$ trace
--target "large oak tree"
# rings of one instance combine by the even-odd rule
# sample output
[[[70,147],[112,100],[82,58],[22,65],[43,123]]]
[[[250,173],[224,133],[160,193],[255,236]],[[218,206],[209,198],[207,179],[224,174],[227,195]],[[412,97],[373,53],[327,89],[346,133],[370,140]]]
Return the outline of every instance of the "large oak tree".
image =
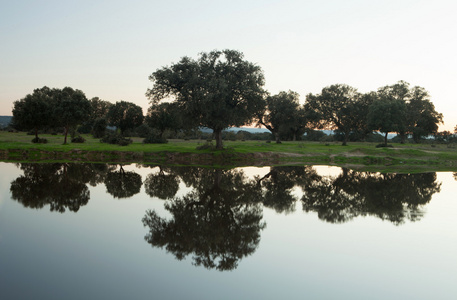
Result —
[[[165,99],[171,99],[177,102],[188,123],[187,127],[200,126],[211,128],[214,132],[217,149],[222,149],[222,130],[231,126],[240,126],[252,122],[257,113],[263,109],[264,83],[264,76],[260,67],[250,62],[244,60],[242,53],[232,50],[206,52],[201,54],[197,60],[184,56],[179,62],[157,70],[151,74],[149,78],[153,83],[153,87],[147,90],[146,94],[153,104]]]

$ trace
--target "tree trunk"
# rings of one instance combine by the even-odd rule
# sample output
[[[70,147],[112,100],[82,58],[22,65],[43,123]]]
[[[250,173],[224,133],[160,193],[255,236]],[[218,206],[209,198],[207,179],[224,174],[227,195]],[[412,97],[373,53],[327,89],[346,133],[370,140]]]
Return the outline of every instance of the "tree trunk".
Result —
[[[222,136],[222,129],[213,129],[216,142],[216,148],[217,150],[221,150],[223,149]]]
[[[67,144],[67,140],[68,130],[68,126],[65,126],[65,131],[64,144]]]
[[[38,141],[38,128],[35,128],[35,133],[36,141]]]
[[[346,146],[347,145],[348,137],[349,134],[345,132],[344,134],[344,138],[343,141],[342,146]]]
[[[275,140],[277,144],[280,144],[281,143],[279,133],[278,132],[274,132]]]
[[[386,131],[385,136],[384,142],[385,141],[384,143],[387,148],[387,144],[388,132],[387,133]]]
[[[401,140],[401,144],[404,144],[405,143],[406,135],[405,133],[400,133]]]

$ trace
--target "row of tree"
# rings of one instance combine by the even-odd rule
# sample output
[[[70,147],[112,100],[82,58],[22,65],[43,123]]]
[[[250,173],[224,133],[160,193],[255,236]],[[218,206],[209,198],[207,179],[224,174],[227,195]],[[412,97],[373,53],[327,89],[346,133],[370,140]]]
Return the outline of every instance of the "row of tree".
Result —
[[[15,129],[20,130],[32,130],[35,135],[34,142],[39,142],[38,134],[39,130],[47,130],[59,128],[64,128],[64,144],[67,144],[67,136],[70,131],[73,132],[79,127],[83,130],[92,132],[97,137],[103,136],[108,125],[116,126],[122,132],[128,129],[140,126],[143,122],[144,117],[141,106],[125,101],[119,101],[114,104],[110,102],[102,100],[97,97],[88,100],[82,91],[68,87],[61,89],[51,88],[45,87],[37,89],[23,98],[14,102],[12,124]]]
[[[422,137],[437,132],[438,126],[442,121],[442,114],[438,113],[430,100],[430,96],[424,88],[415,86],[411,88],[408,83],[401,81],[396,84],[379,88],[377,92],[359,93],[356,88],[343,84],[336,84],[323,88],[321,93],[316,95],[308,94],[304,105],[300,105],[298,93],[292,91],[282,92],[276,95],[270,95],[263,89],[264,77],[260,67],[244,60],[242,53],[232,50],[224,50],[201,54],[197,61],[186,56],[173,65],[161,68],[151,74],[150,79],[153,83],[153,87],[147,91],[153,107],[158,107],[158,103],[163,100],[173,100],[169,105],[175,105],[188,126],[201,126],[213,129],[217,148],[222,148],[221,130],[229,127],[253,124],[265,127],[271,131],[278,143],[284,138],[296,139],[305,132],[312,129],[332,129],[343,135],[343,146],[349,139],[350,135],[354,135],[361,139],[374,130],[385,134],[385,144],[388,132],[396,132],[404,138],[410,133],[417,143]]]
[[[437,112],[426,90],[419,86],[412,87],[404,81],[379,88],[377,92],[359,93],[356,88],[343,84],[336,84],[323,88],[320,94],[308,94],[304,105],[299,103],[299,95],[294,91],[281,92],[276,95],[270,95],[263,89],[264,77],[260,67],[243,59],[243,54],[233,50],[224,50],[200,54],[197,60],[185,57],[175,64],[157,70],[149,77],[154,86],[146,91],[151,103],[145,118],[140,107],[130,102],[120,101],[114,104],[97,98],[88,100],[82,91],[69,88],[59,89],[41,88],[14,103],[13,114],[13,122],[17,129],[34,130],[38,141],[38,129],[60,127],[65,129],[65,144],[68,131],[80,125],[87,132],[91,132],[97,137],[102,137],[107,125],[116,126],[123,135],[129,130],[142,125],[148,132],[152,127],[161,141],[166,130],[179,131],[204,127],[212,129],[217,148],[222,150],[222,131],[229,127],[255,124],[266,127],[274,136],[277,143],[284,139],[297,140],[305,133],[317,129],[331,129],[343,136],[343,146],[351,139],[362,140],[373,131],[384,132],[386,145],[388,132],[397,132],[403,140],[410,134],[417,143],[423,137],[437,132],[443,116]]]

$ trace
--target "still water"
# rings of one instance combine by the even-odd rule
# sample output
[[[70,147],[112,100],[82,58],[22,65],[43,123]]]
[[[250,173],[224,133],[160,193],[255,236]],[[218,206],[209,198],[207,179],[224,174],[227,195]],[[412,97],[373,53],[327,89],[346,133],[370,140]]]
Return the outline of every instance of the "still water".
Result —
[[[0,163],[0,299],[457,299],[457,183],[453,173],[391,174],[368,173],[324,166],[244,168],[221,170],[190,167],[169,167],[130,165],[80,164],[22,164]]]

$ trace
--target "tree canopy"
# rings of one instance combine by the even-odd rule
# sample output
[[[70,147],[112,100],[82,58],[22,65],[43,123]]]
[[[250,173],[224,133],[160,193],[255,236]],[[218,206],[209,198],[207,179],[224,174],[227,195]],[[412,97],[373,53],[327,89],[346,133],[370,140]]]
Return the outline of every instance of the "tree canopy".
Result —
[[[52,109],[54,91],[45,86],[43,88],[35,89],[32,94],[27,94],[24,98],[14,102],[14,106],[12,111],[13,115],[13,125],[16,129],[23,130],[34,130],[36,140],[38,140],[38,130],[51,126],[54,115]]]
[[[264,76],[260,67],[243,59],[243,53],[233,50],[225,50],[201,53],[197,61],[188,57],[183,57],[179,62],[157,70],[151,74],[149,78],[153,83],[153,87],[147,90],[146,94],[153,103],[170,98],[177,102],[181,110],[186,117],[188,127],[197,126],[203,126],[213,130],[216,138],[216,148],[222,149],[222,130],[231,126],[240,126],[252,122],[257,113],[263,109],[264,83]]]
[[[121,133],[124,134],[127,129],[132,129],[139,126],[143,123],[143,113],[141,107],[133,103],[124,101],[117,101],[114,105],[110,107],[107,116],[109,126],[110,125],[115,126],[120,129]]]
[[[64,144],[68,143],[67,142],[67,136],[69,129],[76,126],[89,119],[91,110],[91,106],[89,101],[83,92],[79,90],[75,90],[69,87],[66,87],[61,90],[55,90],[54,99],[54,113],[57,120],[56,125],[64,127],[65,133]]]
[[[282,91],[276,95],[268,96],[265,101],[265,110],[258,115],[258,124],[266,127],[275,137],[276,143],[281,143],[281,132],[293,131],[297,128],[303,127],[306,123],[299,103],[299,94],[292,91],[284,92],[286,91]]]
[[[320,125],[324,128],[335,129],[341,132],[344,136],[343,145],[346,145],[351,131],[358,130],[358,122],[361,117],[358,113],[363,102],[359,101],[361,99],[361,95],[357,91],[357,89],[345,84],[336,84],[323,88],[321,94],[315,95],[311,94],[307,95],[306,103],[305,105],[307,109],[319,114]]]

